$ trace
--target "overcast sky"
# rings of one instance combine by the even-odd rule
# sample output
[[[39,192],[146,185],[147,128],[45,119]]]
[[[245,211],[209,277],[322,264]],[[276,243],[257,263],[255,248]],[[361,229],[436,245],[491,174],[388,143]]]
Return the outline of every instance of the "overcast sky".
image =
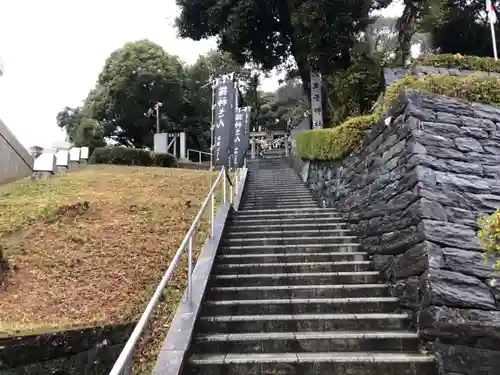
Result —
[[[185,63],[193,63],[198,57],[216,46],[214,41],[196,42],[177,38],[172,22],[177,11],[174,0],[0,0],[0,56],[5,65],[5,73],[0,79],[0,117],[26,148],[35,145],[50,147],[52,143],[64,140],[65,134],[57,127],[55,119],[57,112],[65,106],[78,106],[94,85],[106,59],[112,51],[120,47],[126,42],[147,38],[159,44],[169,53],[178,55]],[[274,89],[277,85],[277,78],[271,78],[264,82],[264,89]],[[401,8],[397,6],[383,13],[397,16]]]

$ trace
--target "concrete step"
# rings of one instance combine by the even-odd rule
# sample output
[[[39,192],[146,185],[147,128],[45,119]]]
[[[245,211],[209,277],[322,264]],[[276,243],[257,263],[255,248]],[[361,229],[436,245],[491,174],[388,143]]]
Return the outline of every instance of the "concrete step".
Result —
[[[361,314],[306,314],[272,315],[235,315],[213,316],[204,316],[200,318],[197,328],[200,333],[240,333],[263,332],[315,332],[357,330],[367,331],[406,330],[410,325],[411,317],[407,314],[379,314],[375,313]]]
[[[327,222],[329,221],[321,222],[307,222],[289,223],[291,222],[284,223],[275,221],[265,225],[258,224],[234,223],[229,220],[226,224],[227,232],[231,233],[234,231],[243,233],[257,231],[295,231],[295,232],[303,230],[334,230],[339,231],[338,233],[342,235],[349,235],[348,224],[341,222]]]
[[[271,245],[227,245],[219,248],[218,254],[222,255],[231,254],[247,254],[266,253],[270,254],[287,252],[292,253],[307,253],[312,252],[316,253],[327,252],[338,252],[342,253],[359,252],[360,244],[354,243],[351,244],[347,243],[339,243],[335,244],[311,244],[305,245],[301,244]]]
[[[279,210],[259,212],[249,212],[243,211],[233,212],[231,215],[231,220],[238,220],[261,219],[269,220],[273,219],[308,218],[312,220],[324,218],[328,218],[334,220],[339,220],[345,217],[333,210],[319,209],[316,207],[305,210],[295,210],[279,211]]]
[[[303,212],[301,211],[310,212],[329,212],[338,213],[336,210],[332,209],[327,209],[319,207],[313,208],[314,209],[308,208],[303,208],[299,207],[295,208],[287,208],[277,207],[279,208],[260,210],[262,209],[252,210],[245,210],[241,212],[238,212],[238,215],[244,215],[256,213],[264,213],[262,214],[271,213],[278,213],[299,212]]]
[[[193,351],[197,353],[264,353],[278,353],[298,351],[305,352],[320,352],[335,351],[339,352],[352,351],[403,352],[417,352],[419,343],[418,334],[413,332],[395,331],[324,331],[320,332],[266,332],[201,334],[196,336]]]
[[[295,228],[289,229],[285,227],[277,229],[265,227],[259,227],[252,231],[248,230],[247,232],[230,229],[226,230],[225,236],[228,238],[253,237],[280,237],[284,238],[291,237],[296,237],[298,233],[302,234],[305,236],[311,236],[315,237],[320,235],[328,237],[334,236],[345,237],[354,237],[349,234],[347,230],[339,229],[334,227],[330,229],[323,229],[321,230],[317,228],[313,229],[303,229],[299,231]]]
[[[301,224],[314,223],[318,224],[329,223],[334,223],[347,225],[343,218],[331,215],[329,216],[318,216],[314,217],[308,216],[286,217],[268,218],[270,217],[233,217],[229,219],[229,224],[240,225],[255,225],[266,226],[276,224],[280,224],[284,226],[291,224]]]
[[[246,212],[256,210],[271,210],[276,207],[285,208],[298,209],[302,209],[306,208],[310,209],[319,208],[319,206],[317,202],[311,199],[308,201],[297,201],[286,203],[276,203],[271,200],[263,203],[252,203],[246,202],[244,203],[240,212]]]
[[[398,306],[398,299],[391,297],[363,297],[359,298],[338,298],[294,299],[227,300],[207,301],[204,305],[202,314],[205,316],[212,315],[251,315],[274,314],[302,314],[325,313],[391,313],[395,312]]]
[[[234,238],[230,237],[224,237],[221,242],[222,246],[241,246],[252,245],[256,246],[263,245],[300,245],[321,244],[327,245],[332,244],[337,244],[352,243],[356,240],[356,236],[340,236],[336,235],[330,236],[321,236],[323,235],[315,236],[310,235],[302,237],[286,237],[282,236],[276,237],[261,236],[259,237],[255,236]]]
[[[274,186],[278,186],[288,188],[295,188],[306,187],[302,180],[295,175],[295,176],[288,174],[282,174],[280,175],[268,175],[250,176],[248,179],[249,186],[262,188],[265,189],[269,189]]]
[[[257,286],[243,286],[237,287],[233,286],[223,287],[214,287],[209,290],[209,298],[212,300],[232,300],[243,299],[247,300],[270,299],[292,299],[323,298],[350,298],[373,297],[389,297],[389,284],[345,284],[347,285],[335,284],[330,285],[326,284],[317,285],[305,284],[303,285],[279,285]]]
[[[322,272],[290,273],[234,274],[217,274],[211,277],[215,286],[253,286],[276,285],[329,284],[350,284],[375,283],[379,280],[380,276],[378,271],[361,271],[359,272]]]
[[[319,237],[317,236],[332,237],[341,237],[353,239],[357,237],[348,234],[346,230],[330,229],[318,230],[320,229],[303,229],[298,232],[297,228],[293,229],[284,228],[280,230],[270,230],[266,227],[260,227],[259,230],[242,232],[233,230],[227,230],[224,237],[229,239],[248,238],[258,238],[262,237],[269,238],[275,238],[279,237],[284,238],[296,237],[299,233],[304,236]]]
[[[206,354],[194,355],[188,360],[187,369],[187,375],[215,375],[222,374],[269,375],[273,374],[286,375],[414,375],[438,375],[434,357],[415,353],[339,352],[316,352],[312,353],[298,352],[288,353],[258,353],[222,354]]]
[[[227,274],[250,274],[254,275],[259,274],[269,274],[274,273],[278,274],[283,273],[298,273],[311,272],[315,273],[322,272],[356,272],[373,270],[373,264],[369,261],[345,261],[327,262],[310,262],[306,263],[302,262],[294,263],[251,263],[235,264],[217,264],[214,271],[215,273],[220,275]]]
[[[335,262],[346,261],[363,261],[367,259],[367,253],[361,252],[342,253],[336,252],[332,252],[328,253],[280,253],[268,254],[264,253],[258,254],[228,254],[216,256],[216,265],[233,264],[260,263],[268,264],[269,263],[278,263],[282,262],[289,263],[289,262],[294,263],[324,262],[331,261]]]
[[[273,199],[281,201],[293,200],[294,199],[314,198],[312,194],[309,190],[305,189],[295,190],[289,193],[283,193],[278,190],[273,190],[273,192],[263,193],[249,193],[243,195],[243,200],[248,201],[257,202],[261,201],[265,201],[269,199]]]
[[[283,192],[279,190],[275,190],[263,192],[247,193],[244,194],[244,199],[262,201],[271,198],[283,200],[291,199],[304,198],[314,198],[310,190],[306,188],[303,189],[289,190],[283,193]]]

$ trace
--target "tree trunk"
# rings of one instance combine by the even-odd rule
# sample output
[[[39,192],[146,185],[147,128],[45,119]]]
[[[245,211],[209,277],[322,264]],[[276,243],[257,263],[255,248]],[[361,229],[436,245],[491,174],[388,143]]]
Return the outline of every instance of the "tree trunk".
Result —
[[[399,53],[398,60],[401,65],[405,66],[409,63],[411,56],[411,40],[417,29],[417,22],[419,14],[421,10],[422,4],[413,0],[404,0],[405,6],[402,14],[397,23],[398,33],[398,47]]]

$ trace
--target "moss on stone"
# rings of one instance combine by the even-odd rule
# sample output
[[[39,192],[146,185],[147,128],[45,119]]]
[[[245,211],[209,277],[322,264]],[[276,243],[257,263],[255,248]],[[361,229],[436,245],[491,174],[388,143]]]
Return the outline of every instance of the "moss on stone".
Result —
[[[400,80],[394,82],[386,88],[385,94],[376,105],[372,114],[350,118],[335,128],[311,130],[302,132],[297,135],[297,153],[302,159],[331,160],[340,159],[350,154],[359,146],[364,135],[378,121],[391,105],[396,101],[401,89],[408,88],[425,93],[442,95],[485,104],[500,105],[500,78],[481,74],[473,74],[464,76],[430,75],[422,77],[407,76]]]
[[[478,233],[478,237],[482,246],[486,250],[487,254],[492,256],[495,260],[495,269],[500,272],[500,210],[498,210],[489,216],[483,217],[479,220],[480,230]]]
[[[462,55],[458,54],[427,54],[416,59],[412,66],[430,66],[438,68],[442,68],[463,70],[489,72],[495,72],[500,73],[500,61],[496,61],[494,58]]]

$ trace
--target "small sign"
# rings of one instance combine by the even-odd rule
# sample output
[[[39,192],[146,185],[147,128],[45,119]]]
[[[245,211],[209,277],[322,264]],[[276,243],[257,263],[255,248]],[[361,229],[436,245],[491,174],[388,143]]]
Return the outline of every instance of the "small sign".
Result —
[[[313,129],[323,128],[322,102],[322,91],[321,89],[322,85],[322,81],[321,74],[311,70],[311,103],[312,119]]]

